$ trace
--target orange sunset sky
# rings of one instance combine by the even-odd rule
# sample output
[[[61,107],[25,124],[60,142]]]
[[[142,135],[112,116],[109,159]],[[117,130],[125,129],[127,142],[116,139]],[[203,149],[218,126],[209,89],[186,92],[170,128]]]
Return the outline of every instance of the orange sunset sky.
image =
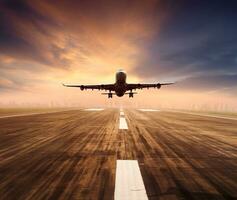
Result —
[[[231,1],[227,4],[219,3],[213,4],[202,1],[196,1],[192,4],[184,0],[176,1],[134,0],[111,1],[103,0],[93,1],[43,0],[39,1],[21,0],[2,0],[0,6],[0,106],[111,106],[156,107],[237,111],[237,38],[236,13]],[[127,97],[108,99],[97,91],[82,91],[76,88],[68,88],[62,87],[61,83],[94,84],[113,83],[115,79],[115,74],[118,69],[124,69],[127,73],[129,83],[152,83],[173,81],[177,82],[174,86],[163,87],[159,90],[155,89],[137,91],[138,93],[132,100]]]

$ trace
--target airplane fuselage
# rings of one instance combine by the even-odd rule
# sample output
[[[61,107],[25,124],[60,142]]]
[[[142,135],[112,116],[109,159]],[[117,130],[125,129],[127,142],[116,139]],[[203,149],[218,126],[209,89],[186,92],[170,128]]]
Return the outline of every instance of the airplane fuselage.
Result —
[[[127,76],[125,72],[123,71],[118,71],[116,74],[115,90],[115,92],[118,97],[122,97],[125,94],[126,90],[126,78]]]

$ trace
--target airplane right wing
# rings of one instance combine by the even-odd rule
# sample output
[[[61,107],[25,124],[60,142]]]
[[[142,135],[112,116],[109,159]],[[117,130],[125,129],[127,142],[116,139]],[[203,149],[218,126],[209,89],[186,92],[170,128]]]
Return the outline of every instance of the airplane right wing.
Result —
[[[77,87],[81,89],[82,90],[86,89],[85,90],[89,89],[94,90],[94,89],[99,90],[107,90],[114,91],[115,87],[114,89],[114,84],[109,84],[93,85],[73,85],[63,84],[63,86],[68,87]]]
[[[162,87],[160,86],[166,85],[170,85],[175,83],[164,83],[150,84],[142,84],[138,83],[140,84],[127,84],[127,90],[139,89],[148,88],[146,89],[152,88],[156,88],[160,89]]]

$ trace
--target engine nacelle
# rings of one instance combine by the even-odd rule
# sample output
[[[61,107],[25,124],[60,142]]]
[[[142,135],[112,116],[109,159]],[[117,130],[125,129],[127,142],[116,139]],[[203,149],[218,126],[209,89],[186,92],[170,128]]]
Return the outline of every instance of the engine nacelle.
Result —
[[[83,85],[79,88],[82,90],[86,89],[85,88],[85,86]]]
[[[157,89],[160,89],[161,88],[161,84],[158,83],[157,85]]]

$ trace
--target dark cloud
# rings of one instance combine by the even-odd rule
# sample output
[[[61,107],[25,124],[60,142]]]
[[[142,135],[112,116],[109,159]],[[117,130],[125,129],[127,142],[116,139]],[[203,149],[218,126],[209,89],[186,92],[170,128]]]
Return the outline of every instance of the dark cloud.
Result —
[[[236,95],[237,91],[237,74],[228,74],[230,75],[225,75],[207,76],[209,75],[188,78],[178,82],[173,86],[174,89],[191,91],[196,92],[218,92],[223,93],[223,94],[227,92]]]
[[[120,65],[121,64],[128,65],[128,71],[143,79],[174,80],[180,80],[176,87],[197,91],[201,90],[205,91],[218,90],[232,88],[236,85],[237,63],[237,5],[236,1],[222,1],[180,0],[176,1],[170,0],[124,0],[120,1],[100,0],[96,1],[80,0],[43,0],[39,1],[21,0],[1,0],[0,5],[0,56],[6,56],[14,59],[13,63],[7,64],[0,61],[0,68],[23,68],[35,72],[49,68],[56,68],[70,70],[70,66],[75,66],[79,69],[91,67],[97,73],[98,68],[107,68],[112,64]],[[1,81],[2,86],[15,88],[14,85],[22,84],[25,80],[18,77],[10,77],[6,74]]]
[[[136,70],[141,76],[161,78],[167,76],[181,77],[194,76],[198,74],[204,74],[208,73],[215,74],[221,74],[237,72],[237,26],[236,22],[237,16],[237,5],[236,1],[179,1],[179,3],[170,6],[171,14],[163,24],[160,31],[157,36],[153,38],[152,42],[145,45],[148,55],[144,61],[140,63]]]
[[[154,21],[153,17],[156,16],[155,6],[158,1],[116,1],[103,0],[95,1],[86,1],[88,0],[76,1],[73,0],[69,1],[64,0],[60,1],[46,0],[35,2],[27,0],[4,0],[0,2],[0,55],[8,55],[18,59],[35,61],[52,67],[58,67],[69,68],[70,63],[70,59],[66,58],[65,54],[69,52],[71,47],[66,44],[62,44],[66,37],[72,40],[79,51],[84,51],[90,54],[92,50],[99,49],[103,53],[105,44],[119,37],[124,40],[124,43],[139,43],[139,39],[147,36],[152,31],[151,27],[146,25]],[[114,46],[110,46],[111,50],[114,50]],[[122,45],[117,42],[115,45]]]
[[[47,50],[45,46],[42,46],[39,36],[45,39],[53,38],[53,34],[49,31],[49,27],[56,29],[58,26],[57,22],[38,11],[31,6],[27,1],[19,0],[9,0],[5,1],[0,1],[0,30],[1,28],[0,37],[0,55],[6,55],[11,56],[20,60],[29,60],[40,63],[45,64],[50,66],[53,62],[49,58],[45,51]],[[49,48],[51,46],[50,41],[48,43]]]

